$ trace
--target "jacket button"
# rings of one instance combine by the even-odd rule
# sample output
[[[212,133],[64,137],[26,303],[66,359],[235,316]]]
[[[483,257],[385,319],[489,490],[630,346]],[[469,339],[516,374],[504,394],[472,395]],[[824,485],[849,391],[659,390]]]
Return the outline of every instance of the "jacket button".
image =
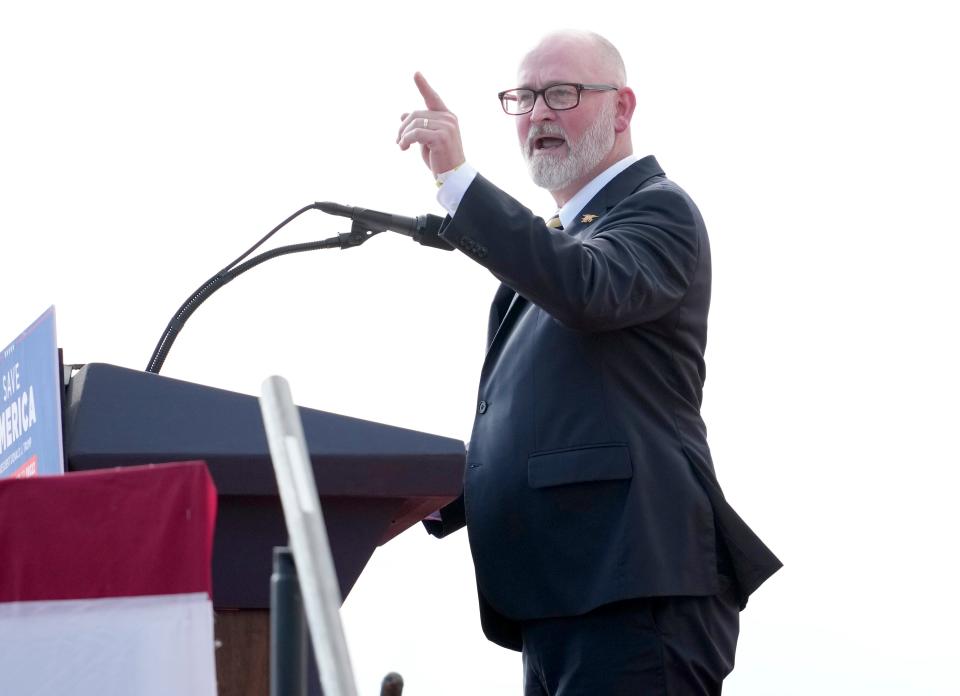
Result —
[[[486,401],[481,400],[479,403],[478,407],[478,411],[480,414],[484,414],[486,412],[488,405]]]

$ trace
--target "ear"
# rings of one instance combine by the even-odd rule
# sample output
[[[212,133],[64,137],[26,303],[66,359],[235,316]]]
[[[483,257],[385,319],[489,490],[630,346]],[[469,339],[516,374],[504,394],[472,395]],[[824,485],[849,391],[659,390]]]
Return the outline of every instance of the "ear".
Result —
[[[630,125],[631,120],[636,107],[636,96],[632,89],[628,87],[623,87],[617,93],[617,99],[615,123],[615,132],[620,133],[628,130]]]

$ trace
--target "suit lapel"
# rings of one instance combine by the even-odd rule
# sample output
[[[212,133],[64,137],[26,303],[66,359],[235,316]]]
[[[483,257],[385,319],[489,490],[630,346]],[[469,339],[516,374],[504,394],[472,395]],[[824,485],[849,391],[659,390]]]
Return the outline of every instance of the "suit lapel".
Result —
[[[488,343],[485,361],[489,359],[494,347],[502,342],[502,338],[507,335],[519,316],[527,305],[528,301],[506,285],[501,285],[491,309],[491,316],[490,327],[495,330],[488,334]],[[493,325],[493,315],[499,305],[502,309],[502,318],[496,326]],[[501,294],[505,287],[507,292]]]
[[[501,284],[496,293],[490,308],[488,320],[487,349],[492,342],[499,326],[502,322],[516,294],[513,289],[505,284]]]
[[[651,155],[639,160],[628,167],[614,178],[591,199],[578,213],[572,224],[563,230],[574,236],[594,222],[601,219],[605,213],[618,204],[625,198],[643,186],[647,181],[656,176],[661,176],[665,174],[653,155]]]

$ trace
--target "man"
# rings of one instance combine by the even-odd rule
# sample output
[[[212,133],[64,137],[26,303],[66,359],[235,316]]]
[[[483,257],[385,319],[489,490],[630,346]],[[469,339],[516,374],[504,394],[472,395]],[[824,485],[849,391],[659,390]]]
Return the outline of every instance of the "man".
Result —
[[[427,108],[403,115],[397,142],[403,150],[417,143],[440,188],[439,199],[449,213],[441,235],[503,281],[490,311],[488,348],[480,379],[477,414],[470,445],[462,497],[425,524],[438,537],[467,524],[474,558],[484,632],[493,642],[524,652],[525,694],[717,694],[734,661],[739,612],[750,594],[781,564],[727,504],[716,479],[700,414],[710,286],[710,252],[703,218],[687,194],[667,178],[653,157],[633,157],[629,126],[636,105],[618,50],[596,34],[566,32],[548,36],[521,61],[517,88],[500,93],[503,108],[516,122],[521,149],[534,181],[551,192],[560,211],[547,224],[465,164],[457,119],[419,73],[414,77]]]

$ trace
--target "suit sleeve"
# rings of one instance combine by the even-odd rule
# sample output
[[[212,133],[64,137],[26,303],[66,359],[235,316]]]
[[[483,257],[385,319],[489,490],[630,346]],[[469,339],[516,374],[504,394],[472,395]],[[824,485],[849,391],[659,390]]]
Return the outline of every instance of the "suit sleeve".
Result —
[[[428,533],[438,538],[442,538],[453,532],[458,530],[466,525],[465,510],[463,495],[461,494],[456,500],[443,507],[440,511],[440,520],[424,519],[423,523]]]
[[[502,281],[569,327],[581,331],[611,330],[658,319],[680,303],[692,282],[699,262],[703,224],[692,203],[680,189],[666,180],[633,193],[608,211],[582,237],[548,229],[544,221],[478,174],[461,201],[457,213],[441,230],[442,237],[492,271]]]

